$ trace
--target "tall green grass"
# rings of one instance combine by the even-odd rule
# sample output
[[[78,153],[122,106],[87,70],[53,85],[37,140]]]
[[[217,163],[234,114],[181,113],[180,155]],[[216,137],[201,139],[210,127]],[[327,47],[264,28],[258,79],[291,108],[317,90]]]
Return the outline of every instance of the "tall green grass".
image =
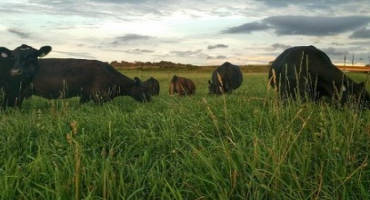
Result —
[[[207,94],[207,81],[211,74],[196,72],[175,72],[179,75],[193,79],[197,87],[196,95],[191,97],[172,97],[168,95],[168,84],[173,73],[164,71],[159,72],[124,71],[130,77],[136,76],[145,79],[151,76],[159,79],[161,87],[160,97],[154,97],[152,102],[141,104],[128,97],[120,97],[101,106],[90,103],[79,105],[77,98],[51,101],[36,97],[25,101],[22,109],[11,109],[0,112],[0,199],[7,199],[370,199],[370,170],[369,166],[370,138],[370,112],[353,110],[349,105],[339,109],[324,102],[314,103],[290,102],[283,104],[278,101],[273,91],[267,87],[267,76],[263,74],[244,74],[244,81],[241,88],[226,96],[211,96]],[[365,80],[365,76],[355,74],[354,79]]]

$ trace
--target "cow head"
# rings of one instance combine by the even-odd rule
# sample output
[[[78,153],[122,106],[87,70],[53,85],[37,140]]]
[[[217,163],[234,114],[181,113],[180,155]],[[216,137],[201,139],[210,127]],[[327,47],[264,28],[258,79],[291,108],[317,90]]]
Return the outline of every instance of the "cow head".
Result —
[[[46,55],[51,51],[51,47],[49,46],[44,46],[39,49],[35,49],[32,47],[23,44],[15,49],[12,53],[14,57],[14,64],[11,70],[10,71],[10,75],[13,77],[21,77],[24,81],[28,82],[32,80],[33,76],[37,73],[38,69],[39,69],[38,58]]]
[[[364,105],[365,107],[370,108],[370,94],[367,92],[365,82],[362,82],[358,84],[354,84],[353,89],[353,91],[355,95],[360,97],[360,103]]]
[[[12,66],[13,66],[14,62],[14,57],[12,56],[12,52],[8,49],[4,47],[0,47],[0,67],[1,75],[3,76],[9,74],[9,71]]]
[[[151,100],[151,97],[150,92],[147,87],[144,86],[141,81],[138,77],[135,77],[134,80],[135,82],[133,88],[132,86],[128,94],[136,100],[140,102],[146,102]]]
[[[215,83],[214,83],[209,80],[208,79],[208,84],[209,94],[222,94],[222,88]]]
[[[343,102],[348,102],[354,100],[358,100],[362,107],[369,108],[370,108],[370,94],[367,92],[365,82],[359,83],[352,82],[351,84],[347,84],[343,85],[341,89],[343,94],[342,101]]]
[[[151,95],[151,96],[158,95],[159,95],[159,92],[160,88],[158,80],[157,80],[152,77],[149,78],[149,79],[143,82],[143,84],[149,91]]]

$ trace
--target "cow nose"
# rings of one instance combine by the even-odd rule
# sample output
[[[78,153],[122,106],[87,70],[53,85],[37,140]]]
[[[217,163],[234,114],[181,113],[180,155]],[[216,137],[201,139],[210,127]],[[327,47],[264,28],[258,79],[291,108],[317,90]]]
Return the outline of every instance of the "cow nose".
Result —
[[[23,72],[23,70],[16,68],[17,69],[12,69],[10,72],[11,76],[18,76],[22,74]]]

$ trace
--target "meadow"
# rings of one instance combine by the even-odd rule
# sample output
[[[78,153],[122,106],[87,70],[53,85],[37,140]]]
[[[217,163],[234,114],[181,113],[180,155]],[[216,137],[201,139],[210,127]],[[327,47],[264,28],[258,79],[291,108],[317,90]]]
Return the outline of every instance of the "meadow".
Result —
[[[101,106],[91,102],[83,105],[79,104],[78,98],[62,100],[47,100],[35,96],[25,101],[21,109],[9,109],[0,113],[0,199],[285,199],[370,199],[370,168],[369,163],[370,141],[370,111],[359,111],[349,105],[342,108],[323,102],[291,102],[281,103],[276,96],[275,92],[267,86],[267,75],[263,73],[244,73],[244,81],[241,87],[230,95],[220,96],[208,95],[207,87],[210,71],[176,71],[177,75],[188,77],[194,80],[197,87],[196,95],[191,97],[168,96],[168,83],[174,72],[166,71],[155,71],[125,70],[124,74],[130,77],[138,76],[143,79],[153,76],[160,81],[161,90],[160,95],[148,103],[139,103],[128,97],[119,97]],[[355,80],[367,80],[366,74],[350,74]]]

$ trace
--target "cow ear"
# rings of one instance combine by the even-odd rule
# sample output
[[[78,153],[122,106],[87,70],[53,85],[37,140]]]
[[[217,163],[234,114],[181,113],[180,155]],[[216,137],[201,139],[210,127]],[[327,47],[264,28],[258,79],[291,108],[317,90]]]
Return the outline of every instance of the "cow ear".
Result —
[[[6,58],[10,56],[11,55],[11,51],[8,49],[4,47],[0,47],[0,57],[2,58]]]
[[[44,46],[39,49],[41,50],[38,50],[38,57],[43,57],[47,55],[52,49],[52,47],[50,46]]]
[[[134,77],[135,83],[136,86],[140,86],[141,85],[141,81],[138,77]]]

